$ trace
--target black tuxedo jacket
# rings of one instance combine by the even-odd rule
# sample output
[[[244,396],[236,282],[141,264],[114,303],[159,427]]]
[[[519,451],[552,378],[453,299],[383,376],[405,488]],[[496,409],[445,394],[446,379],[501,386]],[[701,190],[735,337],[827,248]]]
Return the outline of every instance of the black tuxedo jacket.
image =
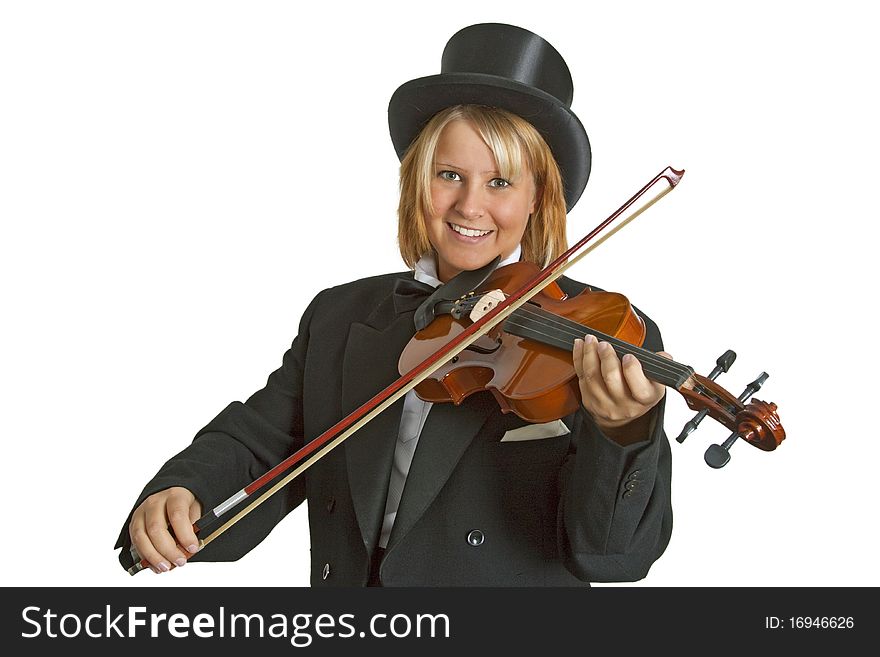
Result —
[[[670,497],[671,455],[663,427],[663,402],[653,412],[653,429],[644,441],[624,448],[605,437],[583,409],[563,419],[569,434],[509,442],[501,440],[506,432],[526,424],[512,414],[502,414],[490,393],[476,393],[459,405],[434,404],[421,434],[379,574],[384,586],[484,586],[588,585],[590,581],[632,581],[643,578],[669,542],[672,520]],[[396,306],[393,290],[396,279],[412,277],[411,272],[368,278],[321,292],[302,316],[298,336],[265,386],[243,403],[234,401],[198,433],[192,444],[166,463],[138,498],[135,507],[150,494],[171,486],[186,486],[197,496],[206,512],[271,468],[398,378],[397,361],[402,348],[414,334],[413,313]],[[308,500],[313,586],[364,586],[369,580],[371,559],[379,538],[402,405],[397,402],[199,553],[192,560],[236,560],[260,542],[285,515],[304,500]],[[655,351],[663,348],[656,325],[642,314],[648,328],[645,348]],[[586,286],[564,278],[559,281],[566,293],[577,294]],[[129,549],[126,522],[116,546]]]

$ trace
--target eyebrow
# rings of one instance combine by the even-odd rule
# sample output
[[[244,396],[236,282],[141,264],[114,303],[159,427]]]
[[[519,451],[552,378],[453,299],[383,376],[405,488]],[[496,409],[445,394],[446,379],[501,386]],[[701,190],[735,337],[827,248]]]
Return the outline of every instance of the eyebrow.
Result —
[[[440,166],[452,168],[460,171],[464,171],[466,170],[454,164],[439,162],[435,162],[435,166]],[[498,170],[489,170],[487,171],[479,172],[482,174],[499,174]]]

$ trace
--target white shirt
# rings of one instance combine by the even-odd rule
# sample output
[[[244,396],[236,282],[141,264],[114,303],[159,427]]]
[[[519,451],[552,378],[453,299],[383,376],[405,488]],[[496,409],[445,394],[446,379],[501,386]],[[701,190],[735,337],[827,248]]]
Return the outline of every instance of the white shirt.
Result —
[[[386,501],[386,506],[379,543],[380,547],[385,548],[394,523],[408,473],[419,438],[430,410],[433,404],[419,399],[414,390],[410,390],[405,397]],[[442,284],[437,275],[435,256],[431,254],[421,258],[414,267],[414,276],[415,280],[437,287]],[[519,261],[522,247],[518,246],[513,253],[499,263],[499,267]]]

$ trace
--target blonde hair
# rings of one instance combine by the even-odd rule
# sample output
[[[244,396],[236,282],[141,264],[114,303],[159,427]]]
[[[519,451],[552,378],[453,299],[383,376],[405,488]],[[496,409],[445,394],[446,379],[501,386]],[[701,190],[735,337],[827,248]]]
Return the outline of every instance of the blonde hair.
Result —
[[[493,154],[501,176],[508,179],[517,178],[525,164],[532,173],[536,189],[536,203],[522,239],[522,259],[543,267],[566,250],[566,204],[560,171],[549,147],[535,128],[525,120],[503,109],[474,105],[458,105],[447,108],[432,117],[409,147],[402,161],[400,171],[400,197],[398,209],[398,245],[403,260],[411,269],[422,256],[434,251],[427,234],[426,219],[433,214],[430,189],[434,173],[434,158],[441,133],[448,123],[463,119],[473,125]]]

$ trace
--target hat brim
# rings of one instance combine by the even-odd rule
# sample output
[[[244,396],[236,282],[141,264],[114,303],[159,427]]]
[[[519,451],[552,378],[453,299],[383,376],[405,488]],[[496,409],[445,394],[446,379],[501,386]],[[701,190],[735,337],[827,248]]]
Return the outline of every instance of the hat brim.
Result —
[[[535,126],[549,146],[560,168],[564,186],[567,209],[571,210],[583,192],[590,174],[591,164],[591,148],[585,129],[576,115],[556,98],[542,91],[508,79],[492,75],[469,73],[450,73],[419,78],[401,85],[392,96],[388,111],[390,133],[396,153],[402,159],[407,149],[430,118],[438,112],[453,105],[470,104],[498,107],[516,114]]]

